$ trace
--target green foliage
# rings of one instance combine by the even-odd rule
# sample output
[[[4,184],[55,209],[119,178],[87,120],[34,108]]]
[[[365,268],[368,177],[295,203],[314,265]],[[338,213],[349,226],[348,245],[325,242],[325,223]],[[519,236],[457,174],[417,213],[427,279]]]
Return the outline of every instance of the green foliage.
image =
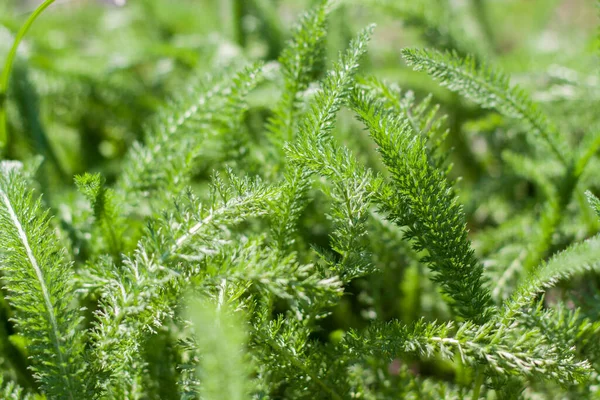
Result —
[[[32,398],[28,395],[23,395],[23,388],[19,387],[14,382],[10,382],[4,386],[3,378],[0,378],[0,385],[2,397],[3,399],[12,400],[26,400]]]
[[[8,1],[0,5],[0,55],[16,67],[1,71],[11,79],[0,105],[8,133],[0,168],[0,397],[10,399],[478,399],[597,398],[600,394],[600,291],[600,209],[598,171],[600,84],[590,72],[597,65],[590,48],[598,35],[582,21],[550,17],[555,9],[543,2],[469,2],[371,0],[367,2],[264,0],[239,1],[150,0],[117,6],[109,1],[51,6],[38,21],[24,2]],[[289,16],[308,8],[288,33]],[[35,19],[36,23],[17,53],[13,50]],[[506,28],[532,40],[516,43]]]
[[[368,0],[360,3],[369,5],[376,9],[400,19],[409,27],[415,28],[422,36],[425,42],[436,48],[444,50],[454,50],[463,57],[474,53],[479,54],[483,51],[481,42],[471,40],[465,33],[460,24],[452,23],[453,19],[461,17],[454,13],[451,6],[437,0],[411,1],[402,0],[398,1],[390,0]]]
[[[536,294],[555,284],[558,280],[568,278],[576,273],[580,273],[589,270],[594,270],[598,268],[599,255],[600,249],[600,238],[595,236],[585,241],[575,244],[555,256],[547,262],[542,265],[532,274],[518,287],[507,305],[508,310],[524,306],[530,304]]]
[[[81,318],[78,311],[71,306],[74,299],[73,276],[63,250],[59,245],[58,239],[52,234],[52,227],[47,211],[43,210],[40,200],[35,198],[20,170],[20,163],[3,161],[0,167],[0,225],[4,247],[2,255],[2,265],[8,290],[8,301],[15,310],[17,325],[26,337],[27,347],[31,355],[35,373],[48,395],[58,398],[72,399],[94,395],[91,384],[86,378],[88,369],[85,360],[83,336],[78,328]]]
[[[113,190],[106,187],[104,178],[98,174],[93,175],[87,174],[75,177],[75,183],[80,191],[81,191],[89,202],[92,208],[96,226],[98,227],[100,237],[107,241],[105,246],[98,245],[99,251],[107,251],[116,262],[120,262],[120,258],[124,248],[122,241],[124,233],[124,227],[116,205]]]
[[[133,145],[129,160],[125,165],[119,187],[125,193],[143,191],[145,195],[168,188],[183,188],[186,183],[186,177],[198,166],[194,165],[202,154],[203,148],[211,146],[224,146],[228,139],[232,140],[230,135],[238,131],[243,120],[244,110],[244,99],[247,94],[257,83],[260,78],[261,65],[257,64],[233,75],[227,74],[217,78],[210,77],[198,87],[190,86],[188,95],[174,103],[171,110],[177,110],[175,114],[167,109],[160,112],[156,126],[143,146],[138,143]]]
[[[352,348],[361,350],[365,356],[387,357],[403,353],[412,353],[426,358],[459,359],[462,365],[470,365],[476,369],[480,365],[485,367],[490,375],[499,374],[513,374],[518,376],[535,377],[540,380],[549,379],[563,384],[584,379],[589,367],[586,362],[577,362],[573,356],[562,358],[561,353],[564,349],[547,340],[540,332],[532,329],[521,331],[514,326],[512,332],[506,332],[500,337],[494,334],[496,329],[492,323],[481,326],[466,323],[455,329],[452,323],[444,324],[432,323],[428,324],[421,321],[410,327],[394,323],[382,326],[374,326],[361,335],[350,334],[345,344]]]
[[[586,196],[591,206],[594,210],[596,214],[600,217],[600,199],[594,195],[594,194],[589,191],[586,191]]]
[[[248,397],[247,381],[249,373],[246,369],[247,361],[244,356],[243,345],[245,341],[244,326],[237,321],[235,316],[228,310],[227,301],[221,292],[216,305],[207,301],[193,301],[188,304],[190,318],[194,325],[196,345],[201,356],[201,365],[198,371],[198,378],[201,383],[200,395],[205,399],[214,400],[241,400]]]
[[[365,52],[372,26],[359,34],[342,58],[327,75],[321,89],[315,96],[299,127],[297,140],[288,149],[288,158],[297,164],[332,181],[332,187],[324,186],[323,191],[333,202],[329,216],[336,226],[331,235],[331,248],[342,257],[340,261],[328,264],[345,280],[360,275],[367,266],[361,258],[361,237],[367,234],[364,225],[368,209],[369,197],[366,189],[371,179],[370,173],[355,162],[347,150],[335,145],[331,136],[331,132],[334,126],[334,118],[342,105],[346,100],[357,69],[360,58]]]
[[[416,49],[405,49],[401,52],[407,63],[418,71],[425,71],[444,86],[465,96],[484,107],[495,109],[508,117],[520,119],[532,134],[540,136],[550,148],[556,158],[565,164],[569,158],[561,146],[560,137],[555,127],[550,124],[545,116],[536,104],[532,102],[523,90],[509,84],[508,76],[486,65],[477,66],[473,57],[461,58],[455,54],[435,51]]]
[[[320,5],[303,16],[289,44],[279,58],[280,67],[282,71],[284,82],[281,98],[273,110],[273,116],[269,122],[270,139],[274,146],[280,148],[285,142],[293,139],[294,129],[293,123],[299,108],[299,96],[308,86],[313,79],[323,51],[323,44],[326,34],[325,25],[327,16],[331,7],[328,1],[322,1]]]
[[[490,295],[482,286],[482,267],[478,262],[468,240],[464,214],[445,177],[446,171],[439,168],[439,162],[429,155],[426,146],[429,132],[424,132],[420,126],[411,127],[411,120],[406,116],[390,111],[378,104],[376,99],[362,92],[358,92],[353,100],[353,105],[358,117],[366,126],[379,149],[384,163],[390,172],[392,182],[388,185],[379,183],[372,189],[383,212],[399,225],[408,227],[406,237],[413,240],[415,251],[427,250],[428,255],[422,259],[436,274],[433,278],[441,284],[442,290],[453,300],[452,304],[459,316],[485,323],[491,301]],[[415,118],[422,117],[428,105],[415,112]],[[406,109],[411,109],[415,105],[408,103]],[[437,125],[431,124],[428,129],[434,129]]]

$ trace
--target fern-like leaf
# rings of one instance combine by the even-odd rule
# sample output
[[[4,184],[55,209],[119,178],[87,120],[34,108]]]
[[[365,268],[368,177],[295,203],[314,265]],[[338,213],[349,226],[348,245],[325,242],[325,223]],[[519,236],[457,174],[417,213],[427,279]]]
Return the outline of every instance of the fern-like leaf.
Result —
[[[524,280],[506,304],[504,316],[505,319],[521,308],[531,303],[537,294],[550,287],[560,280],[568,278],[576,274],[591,270],[595,271],[600,269],[600,236],[594,236],[594,237],[573,245],[554,256],[548,261],[542,264],[527,277]]]
[[[120,217],[115,201],[114,191],[105,186],[105,179],[99,174],[86,174],[80,176],[76,176],[75,181],[78,188],[84,195],[92,207],[96,225],[99,228],[99,232],[106,243],[106,247],[115,262],[119,263],[121,258],[121,254],[124,250],[123,236],[124,230],[124,221]]]
[[[72,308],[75,303],[73,281],[73,276],[65,256],[65,250],[58,245],[59,241],[53,234],[48,212],[44,211],[40,200],[35,198],[20,170],[20,164],[12,162],[1,162],[0,167],[0,240],[4,247],[0,264],[5,274],[4,278],[9,294],[9,302],[16,312],[15,322],[27,341],[35,373],[46,393],[53,398],[70,399],[91,398],[95,396],[87,379],[87,367],[83,360],[83,332],[78,326],[81,320],[79,312]]]
[[[458,359],[464,364],[475,366],[479,364],[488,368],[490,375],[495,374],[509,376],[522,376],[553,380],[565,385],[585,380],[590,368],[589,363],[576,360],[573,354],[563,354],[561,347],[549,342],[536,330],[520,330],[515,327],[512,333],[505,332],[502,337],[492,335],[496,329],[494,324],[475,325],[469,322],[462,324],[456,329],[452,322],[444,324],[419,322],[412,326],[406,326],[397,322],[372,326],[362,333],[354,331],[348,336],[344,344],[363,357],[370,355],[391,359],[404,354],[415,354],[425,358],[440,357],[444,359]]]
[[[15,382],[11,382],[5,383],[2,375],[0,375],[0,395],[3,400],[29,400],[33,398],[29,395],[23,393],[23,388],[19,387]]]
[[[331,135],[335,116],[350,94],[360,59],[365,52],[369,37],[373,28],[368,26],[351,43],[349,48],[339,61],[328,74],[320,91],[315,95],[309,111],[301,123],[297,140],[287,147],[288,159],[303,168],[331,179],[333,188],[325,188],[327,195],[335,202],[330,215],[336,223],[336,229],[332,236],[332,248],[342,256],[342,261],[330,266],[348,279],[364,273],[368,268],[363,261],[365,258],[360,240],[366,233],[365,224],[369,203],[367,187],[372,179],[370,172],[356,163],[351,153],[346,149],[336,145]]]
[[[113,398],[135,398],[144,396],[141,379],[145,363],[141,356],[140,351],[145,335],[152,334],[168,319],[173,317],[173,304],[185,286],[185,281],[198,274],[193,262],[182,263],[181,260],[193,261],[217,254],[226,241],[221,238],[226,228],[253,216],[261,215],[277,193],[274,188],[256,181],[236,178],[230,174],[227,185],[217,174],[213,180],[212,204],[208,206],[198,203],[196,198],[188,191],[186,196],[190,202],[189,208],[177,203],[178,213],[169,214],[151,224],[133,256],[124,258],[122,267],[117,268],[113,265],[97,265],[94,272],[86,279],[87,289],[100,290],[101,297],[94,334],[94,352],[99,369],[108,373],[102,384]]]
[[[273,117],[269,120],[267,128],[271,141],[275,147],[280,148],[286,143],[293,139],[294,127],[294,122],[298,109],[299,96],[302,91],[306,90],[313,79],[313,71],[320,58],[325,37],[325,24],[332,5],[329,0],[321,0],[319,5],[315,7],[301,17],[300,21],[292,36],[291,40],[280,56],[279,61],[283,73],[284,83],[282,97],[273,110]]]
[[[236,132],[242,122],[246,106],[245,99],[250,90],[254,88],[262,78],[262,65],[258,63],[232,75],[227,74],[219,78],[210,78],[198,87],[192,85],[187,94],[163,111],[147,137],[145,144],[137,143],[133,145],[118,185],[117,193],[124,194],[140,191],[146,194],[165,188],[178,192],[183,189],[202,149],[207,143],[223,141],[228,133]]]
[[[462,58],[453,53],[443,53],[433,50],[407,48],[402,50],[402,54],[407,63],[417,71],[424,71],[450,90],[457,92],[486,108],[492,108],[508,117],[519,119],[535,135],[541,137],[557,159],[561,161],[564,165],[568,165],[569,159],[563,140],[559,133],[540,109],[538,105],[534,103],[524,91],[517,86],[511,86],[508,77],[501,72],[486,65],[478,66],[472,57]]]
[[[482,267],[476,258],[468,239],[464,212],[446,179],[445,171],[438,168],[429,158],[426,149],[426,138],[418,132],[414,132],[409,121],[404,117],[387,112],[374,99],[361,91],[354,93],[353,108],[378,146],[385,165],[391,173],[392,179],[391,186],[381,182],[373,187],[375,198],[381,205],[384,212],[398,224],[408,226],[408,237],[412,238],[416,251],[427,250],[429,255],[424,259],[435,273],[435,280],[440,283],[443,291],[453,300],[452,304],[458,315],[483,323],[488,318],[491,299],[489,292],[482,285]]]
[[[589,203],[594,210],[597,216],[600,218],[600,199],[596,196],[590,191],[586,191],[585,193]]]

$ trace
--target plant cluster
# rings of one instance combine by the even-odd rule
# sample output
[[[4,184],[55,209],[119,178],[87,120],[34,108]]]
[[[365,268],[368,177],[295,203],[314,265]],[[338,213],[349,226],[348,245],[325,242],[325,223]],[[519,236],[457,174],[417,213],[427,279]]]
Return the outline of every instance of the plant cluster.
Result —
[[[472,1],[481,32],[475,38],[455,27],[453,7],[436,0],[416,2],[373,0],[359,5],[319,0],[300,18],[286,43],[269,1],[255,0],[226,2],[240,22],[244,13],[259,18],[261,29],[273,36],[262,57],[235,57],[183,81],[194,58],[180,48],[161,49],[183,62],[172,68],[174,82],[154,74],[156,86],[134,80],[135,62],[107,78],[104,71],[44,68],[39,60],[22,60],[14,66],[13,83],[0,107],[7,117],[0,167],[0,271],[3,287],[0,309],[0,397],[10,399],[441,399],[600,398],[600,279],[600,198],[595,197],[600,140],[598,78],[555,65],[534,97],[534,78],[518,87],[500,67],[498,43],[483,1]],[[401,49],[407,79],[382,79],[368,63],[369,42],[378,28],[370,24],[356,33],[336,59],[328,59],[333,35],[327,26],[353,7],[365,7],[402,18],[427,46]],[[113,160],[90,161],[90,172],[56,150],[44,122],[55,117],[67,132],[94,132],[98,145],[85,154]],[[235,20],[229,40],[243,47],[252,39]],[[157,108],[153,102],[172,86],[179,88],[170,102]],[[145,136],[136,141],[117,135],[128,128]],[[221,50],[227,45],[216,39],[200,47]],[[39,109],[44,99],[52,101],[51,118]],[[141,54],[159,51],[147,43],[138,43]],[[156,13],[159,1],[137,6]],[[166,20],[160,20],[164,35],[174,34]],[[135,97],[145,89],[152,93],[145,103]]]

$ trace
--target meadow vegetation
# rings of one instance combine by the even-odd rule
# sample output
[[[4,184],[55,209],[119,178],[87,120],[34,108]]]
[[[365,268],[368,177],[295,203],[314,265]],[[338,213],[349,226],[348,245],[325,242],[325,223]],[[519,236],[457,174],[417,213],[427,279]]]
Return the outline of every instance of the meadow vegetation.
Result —
[[[25,2],[6,0],[0,4],[0,274],[0,399],[198,399],[212,400],[299,399],[600,399],[600,208],[600,158],[600,37],[596,28],[599,4],[581,0],[467,0],[301,0],[156,0],[120,2],[68,1]]]

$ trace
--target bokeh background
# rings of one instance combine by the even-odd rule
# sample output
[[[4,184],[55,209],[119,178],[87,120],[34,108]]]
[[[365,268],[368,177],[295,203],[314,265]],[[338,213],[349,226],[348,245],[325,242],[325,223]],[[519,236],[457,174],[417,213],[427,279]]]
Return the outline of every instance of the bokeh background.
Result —
[[[73,174],[91,170],[102,170],[109,178],[132,141],[142,137],[144,125],[159,106],[191,76],[246,60],[276,60],[298,15],[314,2],[306,0],[59,0],[36,22],[20,49],[20,61],[13,80],[10,122],[12,131],[9,158],[23,158],[25,149],[43,154],[59,175],[60,182],[71,186]],[[367,23],[376,22],[377,26],[365,69],[376,76],[397,82],[401,87],[424,93],[433,92],[440,103],[451,106],[454,98],[422,75],[413,73],[403,65],[399,51],[406,46],[452,47],[452,43],[443,43],[447,32],[480,50],[480,55],[505,69],[515,80],[529,87],[539,101],[551,101],[553,96],[568,95],[547,90],[548,80],[557,75],[589,74],[590,83],[598,84],[589,49],[595,46],[596,8],[592,0],[465,0],[391,1],[349,0],[342,2],[331,18],[327,49],[327,60],[334,60],[355,32]],[[5,54],[17,29],[39,1],[1,0],[0,5],[0,58]],[[253,110],[258,111],[278,96],[278,87],[267,81],[253,98]],[[419,21],[417,10],[421,4],[438,26],[428,26],[428,21]],[[452,128],[464,129],[458,120]]]

